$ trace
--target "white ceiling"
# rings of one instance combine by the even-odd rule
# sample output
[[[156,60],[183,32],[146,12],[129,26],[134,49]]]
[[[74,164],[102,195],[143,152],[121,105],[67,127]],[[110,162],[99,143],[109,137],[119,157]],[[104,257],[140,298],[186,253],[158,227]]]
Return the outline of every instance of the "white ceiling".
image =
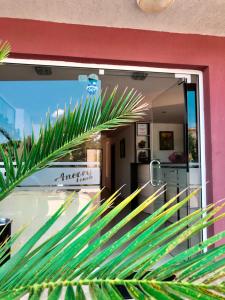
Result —
[[[139,9],[135,0],[52,0],[0,0],[0,17],[9,17],[42,20],[58,22],[80,24],[128,28],[134,28],[169,32],[190,33],[205,34],[210,35],[225,36],[225,0],[176,0],[172,6],[163,12],[155,14],[146,14]]]

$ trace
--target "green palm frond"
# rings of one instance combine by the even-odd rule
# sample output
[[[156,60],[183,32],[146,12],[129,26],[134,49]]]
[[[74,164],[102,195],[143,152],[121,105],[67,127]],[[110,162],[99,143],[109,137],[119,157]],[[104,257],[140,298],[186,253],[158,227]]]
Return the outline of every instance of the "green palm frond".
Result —
[[[52,162],[64,156],[89,139],[92,135],[104,130],[112,129],[133,122],[142,116],[147,106],[144,104],[140,104],[143,98],[142,95],[133,90],[128,91],[126,90],[119,96],[116,87],[106,99],[106,92],[102,94],[99,98],[87,98],[86,101],[82,101],[72,109],[70,108],[66,111],[62,117],[58,117],[54,125],[50,120],[50,116],[48,113],[46,124],[41,126],[38,140],[35,140],[34,133],[23,141],[23,150],[21,154],[18,148],[18,144],[11,141],[7,146],[0,145],[0,155],[3,161],[6,174],[5,178],[0,171],[0,201],[4,199],[9,193],[25,179],[29,176],[47,166]],[[16,169],[14,164],[16,162]]]
[[[1,41],[0,39],[0,63],[6,58],[7,58],[11,50],[11,48],[10,44],[6,41]]]
[[[25,295],[29,295],[29,299],[40,299],[45,290],[48,294],[48,299],[89,299],[85,294],[88,287],[92,299],[123,299],[119,286],[126,288],[131,298],[136,299],[225,299],[225,286],[223,282],[225,278],[225,245],[212,248],[215,243],[225,237],[225,232],[221,232],[194,246],[178,254],[162,264],[159,263],[179,245],[201,231],[224,217],[225,213],[219,213],[225,205],[220,203],[211,205],[204,209],[199,209],[171,225],[166,225],[167,220],[192,198],[198,191],[190,192],[181,202],[177,203],[178,195],[123,235],[112,243],[111,238],[116,234],[129,222],[148,206],[153,204],[162,193],[161,189],[148,198],[134,210],[117,223],[112,222],[117,215],[141,192],[140,188],[112,209],[112,204],[119,195],[119,190],[115,193],[101,205],[93,208],[94,198],[89,202],[68,224],[40,245],[35,246],[38,241],[54,224],[72,200],[73,195],[7,263],[0,268],[0,299],[18,299]],[[113,224],[111,228],[106,230],[108,223]],[[222,283],[218,284],[218,278]]]

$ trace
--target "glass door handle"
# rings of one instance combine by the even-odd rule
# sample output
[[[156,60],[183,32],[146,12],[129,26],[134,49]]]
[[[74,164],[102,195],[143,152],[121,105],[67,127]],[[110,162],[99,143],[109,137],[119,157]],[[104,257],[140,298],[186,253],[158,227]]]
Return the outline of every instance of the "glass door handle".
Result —
[[[159,164],[158,165],[160,169],[160,161],[158,160],[152,160],[150,163],[150,182],[152,186],[157,186],[161,183],[160,182],[157,177],[155,181],[154,179],[154,172],[153,167],[154,169],[153,165],[155,164]]]

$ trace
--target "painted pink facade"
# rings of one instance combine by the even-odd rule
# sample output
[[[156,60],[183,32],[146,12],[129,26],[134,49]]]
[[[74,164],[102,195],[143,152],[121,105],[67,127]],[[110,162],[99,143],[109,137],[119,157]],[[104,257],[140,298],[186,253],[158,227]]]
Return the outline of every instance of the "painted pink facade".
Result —
[[[199,35],[166,33],[131,29],[121,29],[78,25],[74,25],[37,21],[4,18],[0,18],[0,37],[10,42],[12,46],[12,52],[11,57],[76,61],[87,62],[102,62],[111,64],[134,65],[143,66],[172,67],[194,69],[202,70],[204,75],[206,148],[207,176],[208,183],[207,192],[208,202],[215,201],[225,197],[225,83],[225,38]],[[225,228],[225,219],[215,225],[214,232],[217,232]]]

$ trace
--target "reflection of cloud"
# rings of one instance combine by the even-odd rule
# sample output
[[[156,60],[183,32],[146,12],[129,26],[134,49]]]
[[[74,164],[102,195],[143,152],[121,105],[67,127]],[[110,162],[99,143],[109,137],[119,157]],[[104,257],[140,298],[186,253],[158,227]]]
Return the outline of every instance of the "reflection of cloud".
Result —
[[[52,114],[52,117],[55,118],[62,116],[64,114],[64,110],[59,108],[60,109],[55,110]]]

